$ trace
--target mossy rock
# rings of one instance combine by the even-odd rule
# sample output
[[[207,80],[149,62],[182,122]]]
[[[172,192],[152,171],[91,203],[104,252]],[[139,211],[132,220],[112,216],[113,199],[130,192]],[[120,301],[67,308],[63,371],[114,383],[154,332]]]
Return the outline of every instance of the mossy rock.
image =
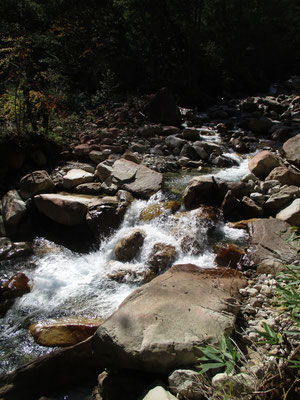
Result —
[[[160,216],[161,215],[168,212],[173,214],[178,211],[181,205],[181,202],[177,201],[167,201],[169,202],[165,202],[158,204],[150,205],[145,208],[141,211],[140,217],[139,217],[141,221],[149,221]]]

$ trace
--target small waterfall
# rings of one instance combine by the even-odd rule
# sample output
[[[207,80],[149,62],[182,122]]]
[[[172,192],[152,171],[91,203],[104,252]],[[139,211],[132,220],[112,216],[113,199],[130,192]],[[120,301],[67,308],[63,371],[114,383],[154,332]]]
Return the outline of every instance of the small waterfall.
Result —
[[[16,300],[13,306],[2,320],[0,328],[0,373],[10,370],[52,350],[37,345],[28,332],[29,324],[52,318],[71,316],[98,317],[107,318],[132,291],[142,283],[141,275],[147,270],[149,257],[155,243],[162,243],[174,246],[177,253],[176,263],[192,263],[201,267],[215,267],[214,261],[215,253],[212,247],[213,242],[228,240],[237,242],[245,240],[245,231],[228,228],[220,221],[212,226],[207,220],[199,221],[195,211],[185,213],[180,210],[176,215],[163,214],[151,220],[144,221],[140,217],[141,211],[147,207],[166,201],[170,198],[170,193],[159,192],[147,201],[143,200],[135,200],[127,212],[121,227],[103,242],[99,249],[88,254],[79,254],[41,238],[35,240],[35,254],[31,259],[29,265],[35,264],[36,267],[29,266],[21,269],[30,279],[33,284],[31,292]],[[142,249],[131,262],[117,262],[114,252],[116,244],[134,228],[142,229],[146,235]],[[247,160],[239,159],[239,166],[221,170],[212,175],[230,180],[238,179],[247,172]],[[181,188],[186,186],[192,175],[199,175],[199,171],[192,174],[178,175],[172,178],[171,186]],[[135,272],[125,276],[124,281],[118,283],[107,276],[121,269]]]

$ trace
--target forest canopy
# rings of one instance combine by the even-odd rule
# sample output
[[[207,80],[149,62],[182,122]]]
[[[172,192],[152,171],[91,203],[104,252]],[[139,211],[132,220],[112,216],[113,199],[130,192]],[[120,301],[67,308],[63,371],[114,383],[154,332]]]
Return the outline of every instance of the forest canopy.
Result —
[[[8,114],[16,104],[24,108],[24,113],[34,126],[35,114],[43,114],[46,127],[48,114],[61,107],[72,109],[87,108],[133,94],[150,93],[166,85],[175,93],[182,104],[201,105],[206,98],[232,93],[250,92],[260,89],[274,79],[283,78],[286,74],[297,73],[299,68],[300,28],[300,3],[295,0],[81,0],[1,0],[0,85],[1,104]],[[17,124],[22,124],[22,114]]]

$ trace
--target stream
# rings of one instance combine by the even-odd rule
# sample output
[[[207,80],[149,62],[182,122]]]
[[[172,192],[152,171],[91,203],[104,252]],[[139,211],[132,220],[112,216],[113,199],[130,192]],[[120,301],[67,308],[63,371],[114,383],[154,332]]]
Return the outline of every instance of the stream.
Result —
[[[30,279],[33,284],[31,292],[16,300],[1,322],[0,331],[0,373],[6,373],[53,350],[36,344],[27,329],[31,324],[54,318],[74,316],[107,318],[116,310],[121,302],[135,289],[142,284],[140,277],[143,273],[153,245],[158,242],[173,245],[177,251],[176,264],[192,263],[200,267],[215,267],[214,260],[216,252],[212,244],[231,241],[241,247],[245,246],[247,235],[244,231],[230,228],[220,220],[211,231],[203,221],[201,227],[191,215],[187,217],[183,216],[180,220],[173,215],[164,215],[149,221],[140,221],[140,213],[147,206],[170,200],[181,199],[182,192],[192,177],[203,174],[233,181],[238,180],[248,172],[248,157],[240,157],[233,153],[225,153],[226,157],[232,157],[238,162],[238,166],[225,169],[214,169],[207,172],[191,171],[165,174],[164,190],[154,195],[148,200],[135,200],[127,212],[120,228],[104,241],[98,249],[88,254],[74,253],[68,249],[42,238],[36,238],[34,242],[34,255],[28,260],[7,261],[2,264],[2,272],[10,276],[16,272],[24,272]],[[131,262],[122,263],[115,260],[114,249],[119,240],[134,228],[142,229],[146,234],[144,245],[138,256]],[[182,235],[187,234],[191,237],[201,237],[202,253],[195,252],[191,245],[186,251],[182,250],[177,239],[169,233],[178,225]],[[108,279],[108,275],[121,269],[136,272],[125,276],[125,281],[121,283]]]

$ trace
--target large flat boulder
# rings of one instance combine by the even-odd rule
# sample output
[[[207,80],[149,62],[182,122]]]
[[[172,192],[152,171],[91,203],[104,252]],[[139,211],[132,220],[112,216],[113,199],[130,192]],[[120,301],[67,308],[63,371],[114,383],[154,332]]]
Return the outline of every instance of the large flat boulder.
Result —
[[[249,245],[247,253],[251,265],[257,267],[258,272],[265,273],[271,273],[275,274],[283,270],[285,265],[291,264],[300,259],[299,252],[299,246],[297,246],[297,241],[291,240],[293,233],[292,227],[286,222],[278,219],[259,219],[248,223],[249,237]]]
[[[66,194],[41,194],[34,197],[34,201],[40,213],[44,214],[49,218],[58,223],[63,225],[72,226],[77,225],[82,223],[86,221],[87,207],[88,203],[91,202],[91,199],[74,195]]]
[[[120,188],[126,190],[144,198],[148,198],[155,193],[161,189],[163,178],[162,174],[152,170],[142,165],[124,159],[120,159],[114,162],[112,173],[112,181]]]
[[[230,334],[234,327],[237,314],[239,310],[239,304],[237,300],[238,290],[247,284],[238,271],[227,269],[203,269],[190,264],[174,266],[168,271],[135,291],[123,301],[119,308],[97,331],[93,338],[93,348],[96,356],[107,368],[117,368],[134,369],[157,372],[168,372],[172,369],[195,364],[199,351],[195,349],[195,345],[202,345],[207,343],[216,344],[221,336],[225,333]]]

